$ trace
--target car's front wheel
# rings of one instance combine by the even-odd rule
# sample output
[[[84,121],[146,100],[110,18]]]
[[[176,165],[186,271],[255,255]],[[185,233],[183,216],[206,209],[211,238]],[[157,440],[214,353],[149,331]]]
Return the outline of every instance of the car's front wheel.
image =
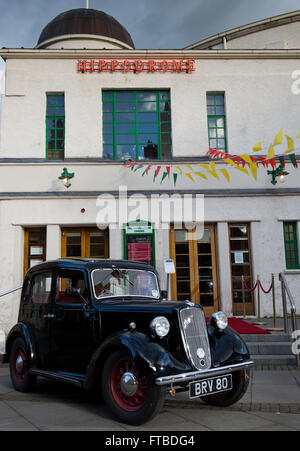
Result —
[[[32,389],[36,381],[36,377],[28,373],[29,367],[28,358],[26,350],[26,346],[23,338],[19,337],[14,340],[11,348],[10,355],[10,374],[12,383],[15,389],[22,392],[26,392]]]
[[[139,366],[129,353],[126,350],[120,349],[113,352],[107,359],[104,366],[102,376],[102,391],[105,402],[116,417],[123,422],[134,425],[139,425],[144,423],[154,417],[162,408],[165,398],[165,390],[155,385],[151,371]]]
[[[232,405],[239,401],[243,397],[247,390],[249,383],[250,378],[248,371],[242,371],[238,372],[233,372],[232,377],[233,386],[232,390],[200,398],[205,402],[210,405],[221,407],[227,407]]]

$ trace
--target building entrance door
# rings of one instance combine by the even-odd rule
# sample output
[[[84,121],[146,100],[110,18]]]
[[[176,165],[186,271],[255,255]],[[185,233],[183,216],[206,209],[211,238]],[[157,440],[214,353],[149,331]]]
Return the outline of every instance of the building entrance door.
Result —
[[[93,258],[109,258],[109,239],[108,230],[101,231],[97,228],[64,228],[62,231],[62,257]]]
[[[196,231],[170,229],[170,254],[175,264],[176,273],[171,276],[171,285],[172,299],[177,300],[190,300],[203,306],[206,316],[209,316],[219,309],[218,279],[217,274],[217,267],[215,229],[214,225],[205,225],[203,237]]]

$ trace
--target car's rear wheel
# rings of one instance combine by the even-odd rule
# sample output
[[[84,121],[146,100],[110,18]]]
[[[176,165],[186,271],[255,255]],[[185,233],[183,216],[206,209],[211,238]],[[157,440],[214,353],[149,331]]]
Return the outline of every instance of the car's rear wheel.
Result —
[[[130,424],[137,425],[144,423],[154,417],[161,409],[163,405],[165,397],[165,390],[155,385],[151,371],[138,365],[137,363],[126,350],[121,349],[112,353],[108,358],[105,363],[102,375],[102,391],[104,399],[106,403],[115,416],[123,422]]]
[[[36,377],[28,373],[29,368],[29,364],[26,350],[26,346],[23,338],[19,337],[14,340],[11,348],[10,355],[10,374],[12,383],[15,389],[19,391],[24,392],[30,391],[33,387],[36,381]]]
[[[233,386],[232,390],[208,396],[202,397],[201,398],[206,404],[222,407],[227,407],[232,405],[239,401],[243,397],[247,390],[249,383],[250,378],[248,371],[241,371],[239,372],[234,372],[232,375],[232,380]]]

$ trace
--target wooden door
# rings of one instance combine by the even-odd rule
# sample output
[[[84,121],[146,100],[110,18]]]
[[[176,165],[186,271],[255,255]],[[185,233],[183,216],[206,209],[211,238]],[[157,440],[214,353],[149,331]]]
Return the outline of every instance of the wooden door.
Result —
[[[106,230],[102,231],[96,228],[66,228],[62,230],[62,257],[89,258],[109,258],[109,246],[108,231]]]
[[[172,229],[170,233],[170,254],[175,263],[176,272],[171,278],[172,298],[176,300],[184,300],[188,299],[203,306],[206,316],[209,316],[219,309],[218,279],[216,249],[215,227],[212,225],[205,225],[203,235],[199,231],[177,230]]]

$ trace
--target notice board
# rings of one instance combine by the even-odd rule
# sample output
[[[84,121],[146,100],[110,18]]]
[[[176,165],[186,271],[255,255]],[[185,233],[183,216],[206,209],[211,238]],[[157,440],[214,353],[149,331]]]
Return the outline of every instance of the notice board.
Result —
[[[155,266],[155,249],[154,230],[151,224],[147,222],[139,221],[134,221],[133,223],[129,223],[125,225],[124,230],[124,258],[128,260],[144,263]]]

